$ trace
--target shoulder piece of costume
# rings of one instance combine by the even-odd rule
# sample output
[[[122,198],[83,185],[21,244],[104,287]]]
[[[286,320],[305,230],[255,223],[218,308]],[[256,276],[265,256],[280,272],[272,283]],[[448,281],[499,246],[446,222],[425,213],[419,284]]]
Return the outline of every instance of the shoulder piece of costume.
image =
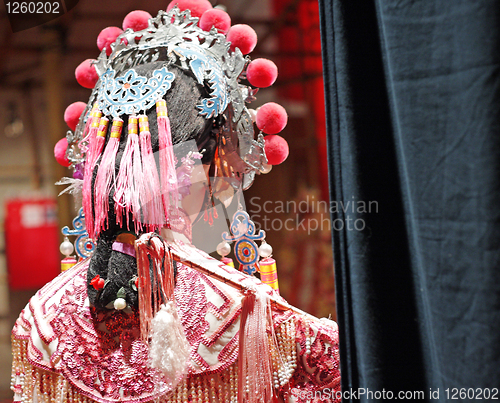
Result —
[[[13,380],[20,393],[18,401],[27,402],[34,397],[25,391],[29,385],[26,381],[51,372],[59,373],[61,382],[77,394],[102,403],[127,402],[143,402],[155,400],[169,401],[173,386],[164,380],[162,373],[148,366],[148,345],[140,338],[139,317],[136,311],[98,311],[90,307],[86,295],[87,259],[62,274],[38,292],[22,312],[13,330],[14,341],[21,346],[14,359]],[[216,376],[222,385],[230,387],[230,375],[237,363],[238,354],[242,293],[219,281],[208,277],[185,265],[179,267],[175,296],[180,316],[190,347],[188,378],[180,386]],[[312,321],[288,311],[273,309],[273,324],[277,330],[279,348],[297,350],[299,364],[293,375],[291,393],[295,392],[307,401],[307,391],[338,390],[340,383],[338,360],[338,332],[334,322]],[[200,252],[198,252],[225,276],[243,284],[249,281],[266,293],[275,294],[271,288]],[[284,371],[288,364],[276,362],[276,371]],[[35,388],[30,392],[44,394],[42,384],[42,391]]]

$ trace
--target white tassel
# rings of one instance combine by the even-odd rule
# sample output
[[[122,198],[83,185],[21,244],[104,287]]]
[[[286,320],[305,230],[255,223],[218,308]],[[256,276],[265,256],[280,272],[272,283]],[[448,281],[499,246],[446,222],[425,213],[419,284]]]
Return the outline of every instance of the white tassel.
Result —
[[[55,185],[70,185],[60,192],[58,196],[68,193],[73,195],[75,200],[75,205],[81,205],[82,201],[83,180],[66,177],[62,177],[60,181],[56,182]]]
[[[174,387],[183,379],[186,374],[190,351],[190,346],[185,336],[183,328],[178,316],[177,308],[174,301],[170,301],[163,305],[152,320],[151,341],[149,352],[149,360],[151,367],[158,369],[162,371],[167,381]]]
[[[59,196],[63,194],[67,193],[75,195],[76,193],[80,193],[82,192],[83,184],[83,180],[79,179],[71,178],[67,177],[63,177],[60,181],[56,182],[55,185],[69,185],[68,187],[63,190],[59,193]]]

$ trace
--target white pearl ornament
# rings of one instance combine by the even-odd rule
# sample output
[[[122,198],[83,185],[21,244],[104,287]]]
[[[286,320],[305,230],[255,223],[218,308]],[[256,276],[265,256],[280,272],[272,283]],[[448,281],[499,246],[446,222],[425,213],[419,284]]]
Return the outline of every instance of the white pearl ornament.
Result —
[[[273,249],[267,242],[263,241],[261,245],[259,246],[258,250],[259,254],[262,258],[266,258],[272,255]]]
[[[231,246],[226,242],[222,242],[217,245],[217,252],[220,256],[224,257],[228,255],[231,251]]]
[[[60,252],[67,257],[71,255],[74,251],[74,247],[67,237],[66,236],[64,240],[60,245]]]
[[[122,310],[126,308],[127,307],[127,303],[125,299],[121,298],[117,298],[114,302],[114,308],[117,310]]]

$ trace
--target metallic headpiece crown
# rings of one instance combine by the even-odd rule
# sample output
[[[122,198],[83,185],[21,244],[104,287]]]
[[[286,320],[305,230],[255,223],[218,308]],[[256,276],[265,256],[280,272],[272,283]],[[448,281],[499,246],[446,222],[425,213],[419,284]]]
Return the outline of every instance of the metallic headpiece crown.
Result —
[[[235,188],[241,186],[245,189],[252,184],[256,171],[262,170],[267,161],[264,152],[264,141],[261,133],[255,140],[252,118],[244,103],[254,100],[256,90],[240,84],[239,80],[249,59],[243,56],[239,49],[230,50],[230,44],[224,35],[218,33],[215,28],[208,32],[201,29],[198,25],[198,18],[191,17],[189,9],[182,12],[176,7],[168,12],[160,11],[156,17],[149,20],[149,26],[140,32],[128,29],[120,35],[112,46],[113,51],[108,58],[104,48],[95,64],[96,70],[100,78],[92,93],[85,112],[86,118],[81,120],[74,133],[68,133],[68,158],[74,164],[83,162],[85,158],[86,144],[81,141],[86,120],[94,103],[98,102],[99,108],[105,115],[110,116],[143,112],[153,106],[158,97],[166,93],[175,77],[167,68],[172,64],[191,72],[199,84],[205,86],[209,93],[209,98],[202,99],[198,107],[199,113],[208,119],[224,114],[225,122],[220,133],[222,138],[219,153],[226,161],[223,167],[225,175],[235,180],[231,183]],[[149,79],[142,77],[135,72],[134,67],[158,61],[165,61],[164,67],[154,71]]]

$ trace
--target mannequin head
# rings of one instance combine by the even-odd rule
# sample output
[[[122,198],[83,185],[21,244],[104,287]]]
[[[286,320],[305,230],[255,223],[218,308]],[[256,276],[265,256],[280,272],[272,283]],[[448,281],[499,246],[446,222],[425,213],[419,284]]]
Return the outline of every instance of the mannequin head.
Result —
[[[239,25],[225,35],[213,28],[207,31],[200,27],[198,19],[191,16],[189,10],[183,11],[175,8],[167,13],[160,11],[157,17],[148,19],[147,25],[139,31],[124,30],[109,48],[105,47],[94,64],[87,63],[85,69],[96,74],[94,90],[73,136],[69,137],[68,159],[80,169],[85,158],[83,205],[88,232],[97,244],[88,272],[88,294],[95,307],[105,308],[117,298],[117,292],[124,287],[128,306],[135,306],[138,298],[130,284],[136,274],[135,258],[117,249],[125,231],[128,240],[145,232],[157,231],[166,227],[174,230],[182,214],[196,217],[213,195],[222,201],[231,199],[237,190],[249,188],[258,172],[268,173],[270,169],[264,151],[264,129],[255,137],[253,119],[245,104],[253,100],[257,89],[241,83],[249,59],[242,54],[247,36],[238,37],[231,34]],[[192,174],[189,191],[180,195],[178,173],[181,155],[174,155],[175,147],[188,142],[195,144],[194,149],[202,164]],[[97,289],[90,283],[96,276],[107,281],[103,288]],[[159,152],[159,165],[153,158]],[[208,176],[216,178],[215,186]],[[274,119],[272,113],[266,122]],[[275,78],[265,83],[270,85]],[[255,73],[248,80],[254,80]]]

